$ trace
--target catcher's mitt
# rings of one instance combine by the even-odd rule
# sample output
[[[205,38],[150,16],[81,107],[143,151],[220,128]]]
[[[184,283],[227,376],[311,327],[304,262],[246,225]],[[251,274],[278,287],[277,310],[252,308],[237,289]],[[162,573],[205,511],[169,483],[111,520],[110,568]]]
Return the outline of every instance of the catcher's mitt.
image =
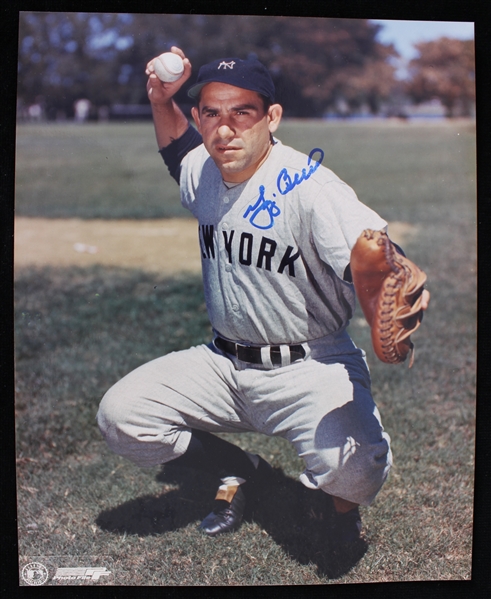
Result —
[[[398,253],[385,232],[367,229],[361,234],[352,250],[350,265],[353,281],[359,302],[371,330],[372,344],[377,357],[384,362],[393,364],[405,361],[408,354],[411,353],[409,367],[413,365],[414,347],[409,336],[419,327],[422,319],[421,296],[427,278],[425,273],[409,260]]]

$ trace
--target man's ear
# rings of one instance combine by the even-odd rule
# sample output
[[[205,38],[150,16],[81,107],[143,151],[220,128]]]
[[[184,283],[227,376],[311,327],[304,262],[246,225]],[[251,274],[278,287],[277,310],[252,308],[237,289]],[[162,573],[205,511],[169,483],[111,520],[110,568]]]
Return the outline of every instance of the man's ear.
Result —
[[[191,114],[199,132],[201,133],[200,122],[199,115],[199,111],[197,107],[193,106],[191,109]]]
[[[281,104],[272,104],[269,108],[268,112],[269,124],[269,129],[270,133],[274,133],[277,129],[280,123],[282,116],[283,110]]]

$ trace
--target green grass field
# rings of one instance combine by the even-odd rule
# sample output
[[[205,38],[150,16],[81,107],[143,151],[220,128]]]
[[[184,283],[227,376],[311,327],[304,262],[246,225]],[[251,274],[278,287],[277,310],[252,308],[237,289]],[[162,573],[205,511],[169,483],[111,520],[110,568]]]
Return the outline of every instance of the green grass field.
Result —
[[[274,465],[276,487],[238,532],[211,540],[195,529],[208,512],[216,484],[202,475],[175,468],[140,469],[108,451],[94,423],[99,400],[107,389],[129,370],[156,356],[211,338],[199,277],[165,278],[133,268],[16,268],[16,403],[19,553],[20,567],[35,560],[46,564],[52,577],[56,568],[106,566],[113,574],[98,581],[72,584],[139,586],[180,585],[289,585],[471,579],[474,463],[476,344],[476,238],[475,131],[472,123],[421,124],[387,123],[354,124],[293,121],[283,124],[277,137],[304,151],[320,146],[326,153],[325,163],[355,188],[360,198],[388,220],[412,223],[417,231],[404,245],[405,253],[427,272],[433,301],[415,338],[416,351],[415,367],[385,365],[376,361],[370,348],[369,331],[359,313],[353,320],[350,331],[358,344],[367,349],[375,399],[392,442],[395,463],[390,478],[371,507],[362,510],[366,546],[356,555],[331,556],[323,529],[322,494],[308,491],[296,480],[303,466],[286,441],[254,434],[223,435],[244,448],[261,454]],[[90,125],[22,126],[18,127],[16,215],[54,217],[143,218],[181,215],[176,184],[170,179],[156,150],[151,124],[131,125]]]

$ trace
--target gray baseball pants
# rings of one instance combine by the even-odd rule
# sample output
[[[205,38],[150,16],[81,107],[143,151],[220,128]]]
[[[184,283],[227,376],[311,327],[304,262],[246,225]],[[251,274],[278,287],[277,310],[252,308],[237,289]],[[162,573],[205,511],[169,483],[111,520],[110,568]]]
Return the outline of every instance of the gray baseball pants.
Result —
[[[369,505],[383,485],[391,466],[390,437],[384,432],[378,410],[371,397],[370,378],[363,352],[355,346],[345,330],[333,335],[303,344],[307,354],[304,359],[281,367],[252,366],[222,353],[212,343],[168,354],[141,366],[124,377],[107,392],[100,405],[97,417],[100,429],[110,448],[140,466],[148,467],[168,462],[184,454],[190,441],[192,428],[212,432],[239,432],[254,431],[269,435],[279,435],[292,443],[306,467],[299,480],[306,486],[363,505]]]

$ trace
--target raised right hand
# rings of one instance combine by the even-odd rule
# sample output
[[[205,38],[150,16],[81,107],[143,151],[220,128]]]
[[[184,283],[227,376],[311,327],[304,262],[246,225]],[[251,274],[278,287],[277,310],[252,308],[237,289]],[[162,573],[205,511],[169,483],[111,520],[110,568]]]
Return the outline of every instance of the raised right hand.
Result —
[[[188,58],[186,58],[182,50],[172,45],[170,51],[178,55],[183,59],[184,67],[183,75],[177,81],[171,82],[162,82],[155,73],[153,64],[155,57],[147,63],[145,72],[148,76],[147,85],[147,93],[150,102],[155,105],[162,105],[168,103],[190,76],[192,71],[192,67]]]

